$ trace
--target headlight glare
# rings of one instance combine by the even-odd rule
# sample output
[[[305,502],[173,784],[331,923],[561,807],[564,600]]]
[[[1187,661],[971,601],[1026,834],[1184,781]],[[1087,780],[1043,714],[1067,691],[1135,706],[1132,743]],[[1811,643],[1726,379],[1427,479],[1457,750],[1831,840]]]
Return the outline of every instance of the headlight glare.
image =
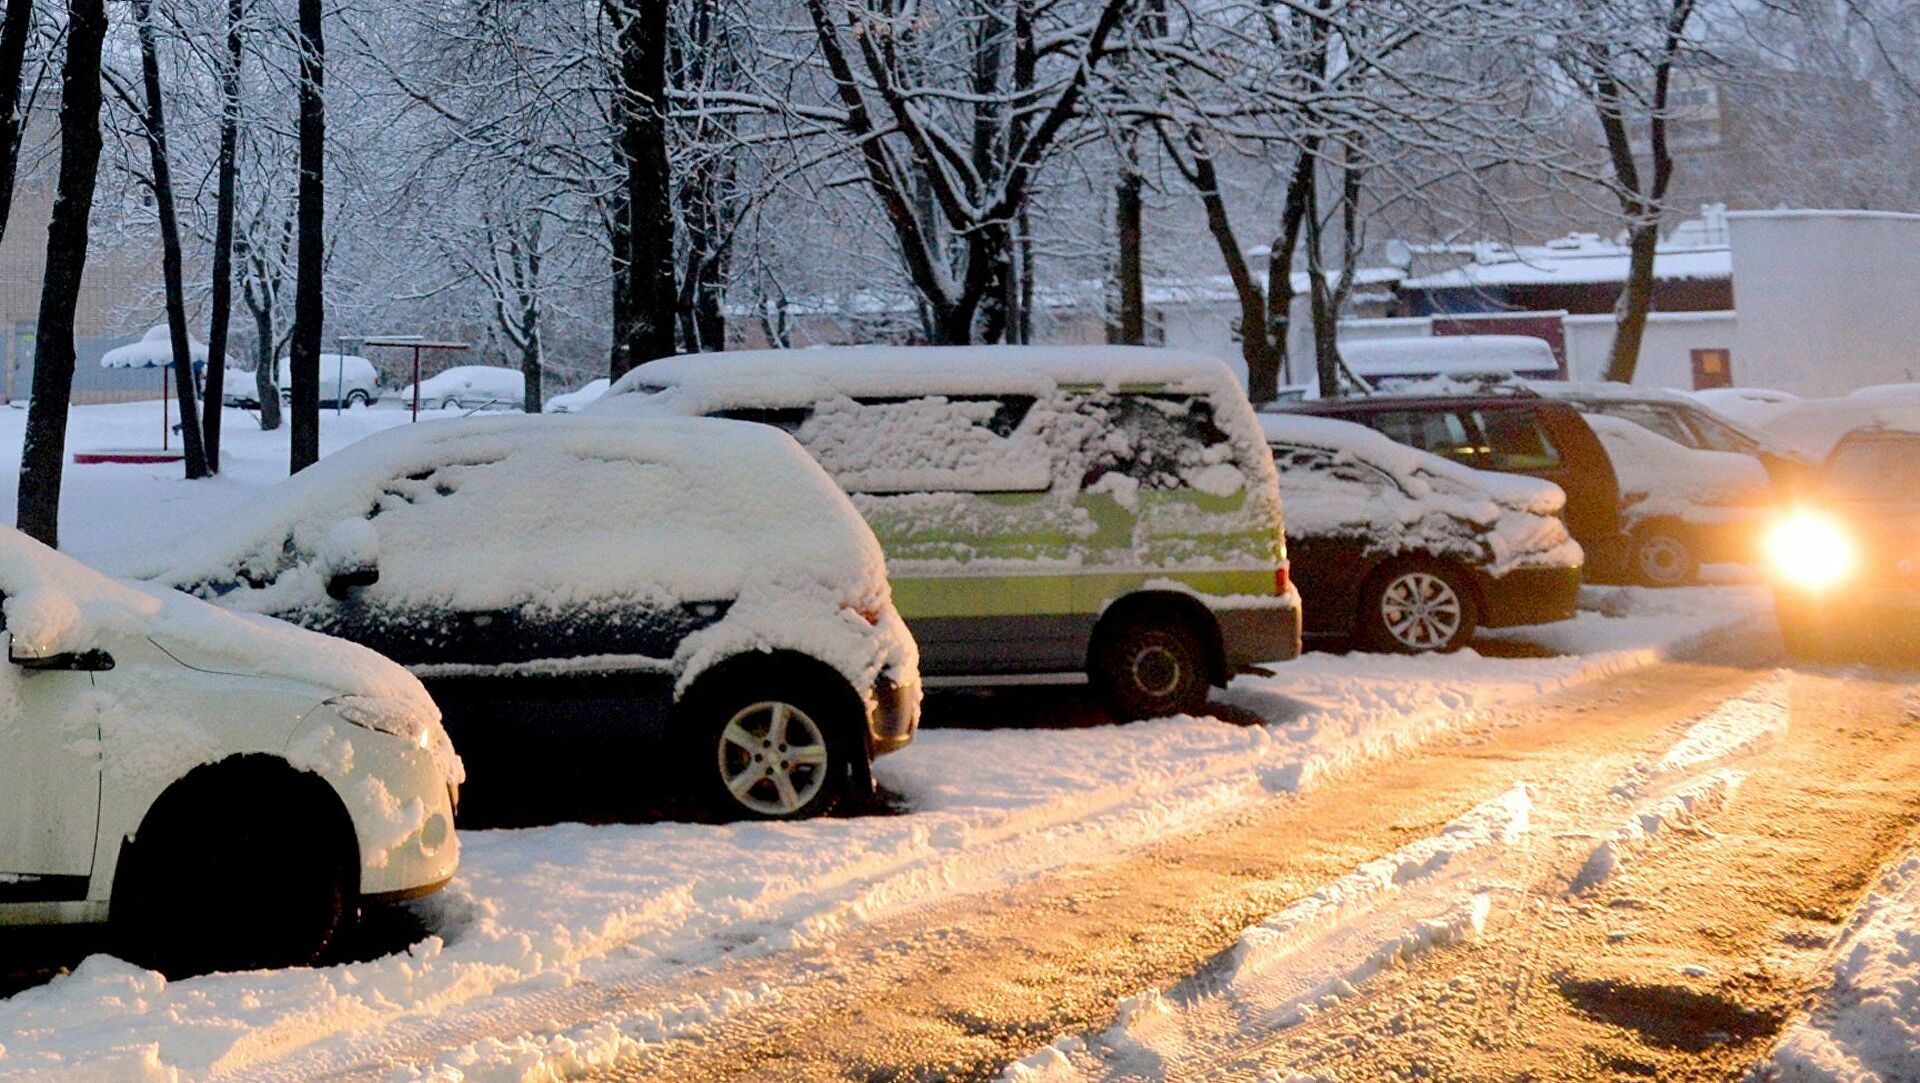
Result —
[[[1766,553],[1778,579],[1814,590],[1829,588],[1851,576],[1857,564],[1856,547],[1846,527],[1834,518],[1817,512],[1800,510],[1775,523],[1768,532],[1765,541]]]

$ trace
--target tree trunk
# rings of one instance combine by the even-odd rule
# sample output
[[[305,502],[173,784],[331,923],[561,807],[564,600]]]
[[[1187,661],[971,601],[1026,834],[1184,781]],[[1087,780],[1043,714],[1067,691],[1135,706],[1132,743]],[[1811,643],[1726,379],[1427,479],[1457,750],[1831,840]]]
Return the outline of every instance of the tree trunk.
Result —
[[[50,546],[57,546],[60,491],[75,353],[75,316],[87,253],[90,215],[102,142],[99,121],[102,97],[101,52],[108,25],[103,0],[68,0],[66,56],[62,74],[61,151],[57,192],[48,231],[46,266],[37,324],[35,363],[20,471],[16,523],[23,532]]]
[[[262,431],[273,431],[279,429],[282,423],[279,391],[276,380],[277,359],[275,353],[274,321],[271,307],[255,307],[253,311],[257,334],[255,384],[256,396],[260,406],[260,424]]]
[[[1316,182],[1310,180],[1304,203],[1304,221],[1307,249],[1307,268],[1310,292],[1310,310],[1314,333],[1316,373],[1320,396],[1328,399],[1340,397],[1339,373],[1342,365],[1338,349],[1338,312],[1326,276],[1323,259],[1323,239]]]
[[[238,117],[240,104],[240,74],[243,51],[242,28],[245,0],[229,0],[225,67],[222,72],[222,106],[217,163],[216,221],[211,278],[211,309],[208,339],[209,355],[203,428],[209,468],[217,473],[220,466],[220,448],[226,354],[231,320]]]
[[[614,358],[613,378],[645,361],[674,354],[676,296],[673,248],[674,226],[670,167],[666,142],[668,4],[647,1],[630,6],[618,0],[603,0],[616,21],[621,62],[620,143],[626,170],[626,195],[629,211],[627,286],[628,315],[624,354]]]
[[[205,478],[210,472],[202,435],[185,307],[183,255],[173,195],[156,41],[152,23],[152,0],[133,0],[145,95],[144,128],[150,154],[152,187],[161,234],[163,279],[175,383],[179,400],[185,475],[188,480]]]
[[[1140,346],[1145,340],[1144,276],[1142,244],[1142,177],[1129,166],[1121,175],[1115,193],[1116,217],[1118,310],[1114,330],[1114,342]]]
[[[1277,395],[1280,373],[1284,368],[1287,382],[1295,381],[1289,349],[1292,306],[1294,295],[1291,273],[1294,253],[1298,248],[1307,206],[1307,199],[1314,177],[1315,154],[1318,146],[1318,137],[1311,137],[1302,150],[1289,183],[1282,211],[1282,229],[1270,252],[1267,289],[1270,351],[1271,362],[1261,381]],[[1272,384],[1266,384],[1270,372]]]
[[[1616,329],[1605,377],[1609,381],[1631,383],[1634,377],[1645,330],[1652,304],[1654,269],[1659,233],[1656,221],[1631,229],[1629,246],[1630,254],[1629,271],[1618,308]]]
[[[7,0],[4,22],[0,24],[0,238],[4,236],[9,217],[16,177],[22,122],[19,112],[26,47],[31,36],[33,0]]]
[[[292,422],[290,470],[296,473],[319,459],[319,408],[320,353],[324,315],[324,154],[325,142],[323,0],[299,0],[299,173],[297,195],[297,259],[293,332],[290,348],[290,371]]]
[[[523,411],[530,414],[540,414],[543,410],[542,369],[543,365],[542,350],[538,321],[539,313],[537,304],[530,302],[522,314],[522,326],[525,333],[521,348],[520,366],[524,384]]]

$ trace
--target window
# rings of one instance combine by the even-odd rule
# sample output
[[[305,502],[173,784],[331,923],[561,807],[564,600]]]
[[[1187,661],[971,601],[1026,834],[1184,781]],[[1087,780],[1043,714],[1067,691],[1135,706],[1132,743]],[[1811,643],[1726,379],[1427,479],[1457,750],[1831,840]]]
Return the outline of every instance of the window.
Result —
[[[1898,436],[1851,440],[1843,443],[1834,453],[1824,472],[1822,489],[1827,493],[1844,498],[1869,501],[1890,501],[1910,487],[1916,470],[1920,470],[1920,437]]]
[[[1690,447],[1698,446],[1697,439],[1672,412],[1664,408],[1642,403],[1621,403],[1607,402],[1594,406],[1594,412],[1632,422],[1673,442]]]
[[[1761,452],[1758,442],[1727,425],[1705,414],[1690,411],[1684,416],[1698,437],[1698,446],[1708,449],[1752,455]]]
[[[1554,469],[1561,465],[1560,453],[1534,413],[1525,409],[1486,409],[1474,411],[1474,419],[1485,438],[1483,458],[1476,465],[1492,470],[1522,472]]]
[[[1022,428],[1035,402],[1031,396],[921,396],[856,400],[843,397],[820,402],[791,431],[843,488],[850,492],[874,494],[925,492],[1036,492],[1048,489],[1052,479],[1052,462],[1043,443]]]
[[[792,434],[797,433],[806,422],[811,412],[808,408],[775,408],[751,407],[716,411],[708,416],[770,425]]]
[[[1216,464],[1232,462],[1230,454],[1208,454],[1209,449],[1227,450],[1231,438],[1217,425],[1211,403],[1207,399],[1184,395],[1150,394],[1125,394],[1117,396],[1096,395],[1088,399],[1083,409],[1105,415],[1105,424],[1114,437],[1103,441],[1083,477],[1083,489],[1109,474],[1120,473],[1152,489],[1179,489],[1189,487],[1189,472]]]
[[[1376,430],[1397,442],[1471,465],[1475,464],[1480,454],[1480,439],[1469,431],[1466,423],[1457,411],[1449,409],[1424,411],[1383,411],[1366,418]]]

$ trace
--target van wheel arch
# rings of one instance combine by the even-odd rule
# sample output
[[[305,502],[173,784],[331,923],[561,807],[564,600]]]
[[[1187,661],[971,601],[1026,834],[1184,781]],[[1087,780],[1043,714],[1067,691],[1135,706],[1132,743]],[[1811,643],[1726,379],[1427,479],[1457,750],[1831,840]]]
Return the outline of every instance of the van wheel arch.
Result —
[[[1110,603],[1101,613],[1090,638],[1090,647],[1121,624],[1137,618],[1155,618],[1178,621],[1198,636],[1207,651],[1210,681],[1217,686],[1223,686],[1230,676],[1226,671],[1224,646],[1218,620],[1200,600],[1184,592],[1165,590],[1145,590],[1126,595]]]

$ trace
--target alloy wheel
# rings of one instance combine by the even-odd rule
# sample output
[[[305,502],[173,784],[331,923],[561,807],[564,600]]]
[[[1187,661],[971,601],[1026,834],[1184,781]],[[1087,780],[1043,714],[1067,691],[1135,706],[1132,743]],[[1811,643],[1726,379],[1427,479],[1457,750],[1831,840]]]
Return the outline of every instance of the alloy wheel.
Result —
[[[762,700],[736,712],[721,731],[717,752],[719,770],[727,790],[741,806],[767,816],[789,816],[812,802],[828,783],[831,759],[823,730],[809,715],[790,703]]]
[[[1430,651],[1445,649],[1462,628],[1465,607],[1456,591],[1444,578],[1425,571],[1409,571],[1393,579],[1382,593],[1381,606],[1383,623],[1389,635],[1398,643],[1411,651]]]

